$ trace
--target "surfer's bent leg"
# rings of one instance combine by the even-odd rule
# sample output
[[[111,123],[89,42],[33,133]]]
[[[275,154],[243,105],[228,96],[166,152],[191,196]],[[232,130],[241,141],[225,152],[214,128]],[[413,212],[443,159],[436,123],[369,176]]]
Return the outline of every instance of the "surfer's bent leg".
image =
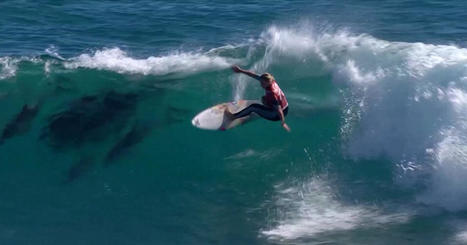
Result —
[[[278,115],[277,111],[272,108],[259,104],[251,104],[251,105],[244,109],[239,112],[232,114],[232,119],[236,119],[239,118],[244,117],[254,112],[263,118],[268,119],[266,120],[276,121],[280,120],[280,116]],[[284,114],[285,115],[286,115],[288,110],[288,108],[287,108],[283,110]]]

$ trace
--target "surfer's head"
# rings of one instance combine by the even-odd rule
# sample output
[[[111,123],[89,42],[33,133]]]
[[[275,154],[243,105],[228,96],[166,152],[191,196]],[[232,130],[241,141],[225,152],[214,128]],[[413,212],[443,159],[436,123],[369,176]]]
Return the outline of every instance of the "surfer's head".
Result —
[[[264,88],[266,88],[272,85],[272,84],[275,80],[273,76],[269,73],[265,73],[260,76],[261,86]]]

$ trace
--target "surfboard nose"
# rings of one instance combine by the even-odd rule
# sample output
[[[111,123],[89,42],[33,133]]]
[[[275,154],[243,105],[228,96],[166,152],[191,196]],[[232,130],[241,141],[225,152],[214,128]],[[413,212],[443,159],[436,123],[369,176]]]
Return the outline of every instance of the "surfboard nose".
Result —
[[[199,121],[197,117],[196,117],[192,119],[192,125],[193,125],[198,127],[200,125]]]

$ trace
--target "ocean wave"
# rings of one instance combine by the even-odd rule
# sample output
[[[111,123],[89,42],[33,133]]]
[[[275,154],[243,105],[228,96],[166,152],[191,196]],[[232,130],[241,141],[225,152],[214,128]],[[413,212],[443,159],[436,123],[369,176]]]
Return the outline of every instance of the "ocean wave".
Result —
[[[467,187],[458,183],[467,176],[465,169],[467,165],[466,149],[467,145],[467,50],[453,45],[437,45],[421,43],[393,42],[379,39],[367,34],[354,34],[345,30],[318,30],[311,25],[302,25],[295,27],[283,27],[273,26],[261,33],[258,39],[243,44],[222,46],[205,52],[175,52],[168,55],[152,56],[137,59],[119,48],[105,48],[66,59],[59,55],[58,48],[52,46],[46,50],[48,57],[28,58],[0,57],[0,81],[16,76],[22,61],[42,62],[46,74],[53,73],[58,65],[71,70],[83,68],[111,71],[116,73],[150,75],[186,74],[223,69],[233,64],[241,63],[258,72],[270,71],[287,78],[280,81],[284,89],[295,88],[290,94],[291,104],[305,111],[320,104],[312,97],[308,84],[317,82],[315,78],[325,76],[331,79],[318,82],[332,82],[341,98],[341,103],[335,101],[335,94],[331,95],[322,107],[340,107],[342,121],[340,131],[346,157],[357,160],[385,157],[394,162],[394,168],[403,168],[399,181],[413,183],[413,177],[426,187],[417,197],[418,202],[442,207],[451,210],[465,209],[467,202]],[[234,99],[243,98],[249,79],[245,76],[231,76],[235,83]],[[428,179],[415,176],[431,176]],[[419,175],[412,172],[424,172]]]

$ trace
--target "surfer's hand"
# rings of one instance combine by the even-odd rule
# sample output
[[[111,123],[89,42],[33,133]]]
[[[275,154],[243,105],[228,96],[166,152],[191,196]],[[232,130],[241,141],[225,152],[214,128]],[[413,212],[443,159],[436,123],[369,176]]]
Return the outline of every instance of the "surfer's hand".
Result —
[[[287,131],[290,132],[291,131],[288,125],[284,122],[281,123],[283,128]]]
[[[235,65],[233,67],[232,65],[232,70],[237,73],[240,73],[242,70],[239,66]]]

